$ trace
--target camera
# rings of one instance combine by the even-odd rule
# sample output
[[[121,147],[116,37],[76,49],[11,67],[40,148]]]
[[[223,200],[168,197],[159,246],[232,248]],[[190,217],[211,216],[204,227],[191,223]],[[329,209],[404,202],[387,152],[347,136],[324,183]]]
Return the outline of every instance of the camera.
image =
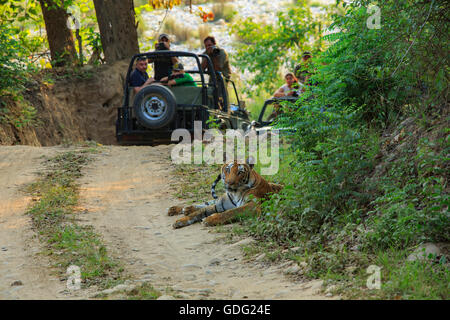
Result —
[[[220,54],[220,50],[217,46],[213,46],[211,47],[212,49],[212,55],[214,56],[218,56]]]
[[[159,42],[156,47],[157,50],[167,50],[167,49],[164,43],[163,42]]]

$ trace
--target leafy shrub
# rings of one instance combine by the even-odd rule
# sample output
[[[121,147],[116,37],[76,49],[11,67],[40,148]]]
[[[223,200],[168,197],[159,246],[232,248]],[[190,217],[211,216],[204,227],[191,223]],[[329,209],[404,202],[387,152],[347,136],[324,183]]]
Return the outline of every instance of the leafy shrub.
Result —
[[[0,28],[0,64],[1,68],[0,83],[0,97],[7,94],[20,91],[25,80],[25,76],[26,66],[25,61],[17,54],[22,50],[19,42],[16,37],[16,30],[5,25],[1,25]]]
[[[297,128],[289,150],[293,154],[283,159],[281,172],[276,178],[286,185],[284,190],[265,203],[262,217],[248,226],[254,235],[284,244],[300,241],[305,248],[317,254],[338,240],[350,246],[357,244],[371,252],[392,248],[402,248],[414,245],[422,241],[449,241],[450,235],[446,169],[445,164],[448,153],[448,139],[442,133],[433,141],[426,139],[408,142],[415,148],[411,151],[398,152],[399,158],[386,167],[386,173],[376,179],[368,179],[374,171],[382,139],[380,129],[395,125],[404,115],[422,113],[424,117],[445,115],[448,108],[445,98],[448,93],[448,57],[440,48],[448,45],[448,33],[442,19],[446,6],[443,1],[379,1],[382,14],[382,29],[367,29],[369,1],[355,1],[346,5],[346,15],[335,16],[331,28],[342,30],[324,38],[332,44],[323,54],[315,55],[309,70],[312,74],[312,84],[295,105],[289,104],[283,107],[284,113],[278,120],[279,126]],[[281,15],[279,26],[263,26],[247,21],[236,31],[249,41],[238,53],[238,63],[255,69],[266,63],[271,64],[255,76],[254,82],[264,88],[275,78],[286,56],[273,48],[287,46],[289,31],[282,32],[286,21],[295,24],[305,20],[305,13],[300,10],[287,13],[289,19]],[[340,229],[352,225],[351,237],[340,238]],[[295,28],[295,38],[304,41],[304,34]],[[441,66],[435,67],[438,60]]]

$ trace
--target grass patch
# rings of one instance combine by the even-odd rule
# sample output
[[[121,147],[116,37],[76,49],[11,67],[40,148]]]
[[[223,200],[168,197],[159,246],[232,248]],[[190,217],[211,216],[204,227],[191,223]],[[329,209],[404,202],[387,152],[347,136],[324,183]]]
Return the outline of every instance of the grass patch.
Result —
[[[212,200],[211,193],[211,186],[221,169],[221,165],[215,165],[209,166],[205,165],[185,164],[175,166],[174,174],[182,180],[181,184],[177,185],[176,196],[188,200],[188,204]],[[219,195],[224,191],[223,185],[219,183],[216,188],[216,194]]]
[[[80,213],[76,208],[79,198],[79,187],[76,181],[82,174],[81,170],[90,160],[89,154],[101,151],[93,145],[89,145],[80,150],[64,152],[45,161],[46,170],[37,181],[27,186],[26,191],[33,196],[34,203],[28,208],[27,213],[31,216],[34,229],[38,232],[40,240],[46,244],[45,252],[55,260],[55,264],[60,270],[61,275],[65,273],[67,268],[72,265],[76,265],[81,269],[82,285],[86,287],[95,284],[102,288],[106,288],[113,283],[120,283],[123,278],[123,268],[120,263],[109,255],[100,235],[95,232],[91,226],[82,226],[77,224],[77,218]]]
[[[152,285],[146,282],[144,282],[133,291],[129,293],[128,299],[131,300],[154,300],[158,298],[161,294],[160,292],[155,289]]]

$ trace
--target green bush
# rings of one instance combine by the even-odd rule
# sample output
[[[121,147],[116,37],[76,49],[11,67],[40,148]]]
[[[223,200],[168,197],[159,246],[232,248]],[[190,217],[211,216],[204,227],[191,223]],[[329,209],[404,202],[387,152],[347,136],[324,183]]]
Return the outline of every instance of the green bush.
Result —
[[[26,63],[22,57],[18,54],[22,51],[21,43],[17,40],[17,30],[2,24],[0,27],[0,64],[1,68],[0,83],[0,97],[9,94],[18,92],[22,90],[25,79]]]
[[[402,118],[421,115],[425,126],[443,121],[448,105],[445,100],[448,93],[448,55],[444,54],[443,46],[448,48],[448,33],[442,19],[447,5],[442,1],[378,1],[382,14],[381,29],[367,29],[369,1],[355,1],[346,6],[346,15],[334,16],[332,27],[342,31],[325,37],[331,46],[323,53],[315,55],[309,70],[312,74],[312,84],[297,103],[283,106],[284,114],[278,117],[278,126],[297,128],[288,153],[282,160],[280,173],[274,178],[285,185],[283,191],[264,203],[262,217],[247,223],[249,230],[255,236],[284,246],[296,242],[311,256],[313,271],[327,264],[321,260],[344,261],[352,256],[339,254],[345,249],[356,247],[371,254],[390,248],[408,248],[424,241],[450,241],[448,182],[446,174],[449,150],[447,132],[441,132],[439,128],[430,128],[431,132],[439,132],[432,139],[407,137],[409,148],[395,151],[393,160],[381,159],[386,170],[382,175],[373,176],[383,140],[381,133],[387,128],[395,127]],[[270,53],[272,45],[286,41],[285,35],[263,34],[259,39],[257,34],[249,33],[247,38],[255,40],[238,52],[238,63],[248,62],[255,67],[272,59],[276,64],[256,75],[254,84],[276,79],[278,53]],[[290,15],[291,23],[297,21],[295,15]],[[244,24],[240,32],[248,27]]]

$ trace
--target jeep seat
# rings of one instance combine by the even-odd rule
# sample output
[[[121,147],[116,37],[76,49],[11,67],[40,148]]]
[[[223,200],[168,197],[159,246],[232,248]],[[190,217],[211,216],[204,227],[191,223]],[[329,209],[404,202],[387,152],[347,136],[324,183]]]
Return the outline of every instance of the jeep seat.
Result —
[[[184,86],[175,86],[170,88],[170,89],[174,94],[176,98],[177,104],[194,105],[201,105],[202,103],[202,88],[200,87]]]

